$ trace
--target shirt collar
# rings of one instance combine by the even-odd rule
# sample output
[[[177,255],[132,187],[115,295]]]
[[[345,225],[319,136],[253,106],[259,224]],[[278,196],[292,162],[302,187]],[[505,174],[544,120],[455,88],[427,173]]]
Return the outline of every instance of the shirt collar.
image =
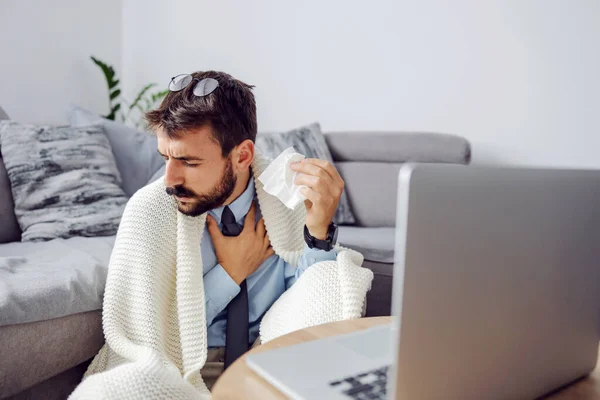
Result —
[[[254,179],[252,175],[251,175],[246,188],[245,191],[230,204],[228,206],[233,213],[235,217],[237,222],[241,224],[243,220],[248,212],[254,199],[255,195],[255,188]],[[221,206],[208,211],[214,217],[218,224],[221,224],[221,218],[223,210],[225,206]]]

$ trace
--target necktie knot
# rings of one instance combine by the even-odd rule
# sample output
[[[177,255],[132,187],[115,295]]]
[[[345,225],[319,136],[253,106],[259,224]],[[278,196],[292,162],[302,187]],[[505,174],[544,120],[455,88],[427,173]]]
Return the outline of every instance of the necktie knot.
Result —
[[[237,236],[242,232],[242,227],[238,224],[233,213],[228,206],[225,206],[222,213],[221,221],[222,227],[222,231],[223,235],[228,236]]]

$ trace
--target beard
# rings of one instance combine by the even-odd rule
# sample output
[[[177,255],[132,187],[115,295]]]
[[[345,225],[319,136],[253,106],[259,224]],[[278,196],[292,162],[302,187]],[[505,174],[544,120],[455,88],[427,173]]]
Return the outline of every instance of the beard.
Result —
[[[219,183],[207,194],[203,195],[199,195],[188,189],[180,185],[166,188],[167,195],[183,197],[188,197],[194,200],[183,202],[177,201],[179,212],[185,215],[195,217],[220,206],[230,197],[234,190],[238,178],[234,175],[231,160],[229,159],[226,165],[222,176]]]

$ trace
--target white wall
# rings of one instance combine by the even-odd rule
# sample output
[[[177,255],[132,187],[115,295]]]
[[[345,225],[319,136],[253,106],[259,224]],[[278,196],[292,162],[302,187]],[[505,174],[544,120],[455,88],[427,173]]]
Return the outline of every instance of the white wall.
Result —
[[[31,123],[66,123],[65,107],[71,101],[100,113],[108,112],[107,88],[101,70],[88,58],[93,55],[114,66],[116,70],[120,71],[122,14],[121,0],[84,1],[78,0],[0,0],[0,104],[14,120]]]
[[[596,0],[501,0],[357,1],[339,0],[269,1],[125,0],[123,7],[123,38],[122,57],[125,85],[128,93],[133,93],[151,80],[166,85],[173,74],[206,69],[223,70],[256,86],[260,130],[282,130],[318,120],[326,131],[348,129],[440,131],[461,134],[473,142],[474,162],[587,167],[600,168],[600,3]]]

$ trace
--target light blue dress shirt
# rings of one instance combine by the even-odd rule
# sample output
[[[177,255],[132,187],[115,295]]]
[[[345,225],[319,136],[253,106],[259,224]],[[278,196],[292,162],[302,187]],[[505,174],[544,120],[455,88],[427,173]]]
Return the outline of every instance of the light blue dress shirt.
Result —
[[[291,287],[303,272],[310,266],[320,261],[335,260],[337,256],[337,250],[325,251],[311,248],[305,245],[297,267],[292,266],[275,254],[263,262],[255,272],[248,276],[246,280],[248,293],[249,309],[249,338],[251,344],[258,338],[260,322],[263,316],[270,307],[287,289]],[[227,317],[227,305],[239,293],[240,288],[224,269],[217,261],[213,243],[210,234],[205,226],[201,243],[201,253],[203,265],[204,286],[206,302],[206,316],[208,328],[208,347],[225,347],[225,337]],[[243,226],[245,217],[249,210],[253,200],[256,196],[253,176],[251,177],[245,191],[234,201],[229,206],[239,224]],[[221,228],[221,217],[224,206],[209,211]],[[256,222],[262,217],[258,206],[256,212]]]

